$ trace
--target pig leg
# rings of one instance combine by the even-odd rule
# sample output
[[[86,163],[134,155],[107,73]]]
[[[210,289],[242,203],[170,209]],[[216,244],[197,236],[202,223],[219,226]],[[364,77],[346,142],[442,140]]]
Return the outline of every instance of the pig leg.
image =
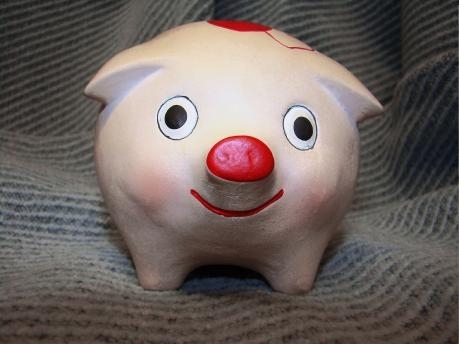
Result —
[[[285,245],[285,249],[278,254],[269,264],[270,267],[265,271],[261,271],[264,276],[268,281],[274,290],[285,293],[292,294],[306,293],[312,288],[317,271],[324,251],[328,242],[328,238],[321,238],[320,243],[316,240],[312,241],[307,240],[302,242],[290,243],[292,245]]]
[[[166,239],[150,233],[150,236],[144,240],[129,240],[128,244],[140,284],[144,289],[155,290],[172,290],[180,287],[189,273],[194,267],[189,262],[190,260],[184,249]]]
[[[153,258],[151,261],[146,261],[142,258],[138,258],[134,260],[140,285],[145,289],[158,291],[165,290],[171,290],[178,289],[183,283],[191,269],[184,267],[177,261],[169,261],[166,263],[158,263],[159,260]]]

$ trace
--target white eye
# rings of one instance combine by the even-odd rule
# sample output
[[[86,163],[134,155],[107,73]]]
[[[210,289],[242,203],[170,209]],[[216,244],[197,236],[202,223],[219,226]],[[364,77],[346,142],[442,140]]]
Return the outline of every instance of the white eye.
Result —
[[[164,102],[159,109],[157,115],[157,120],[159,128],[163,135],[173,140],[180,140],[190,135],[196,126],[198,119],[197,109],[190,99],[184,96],[176,96],[169,99]]]
[[[285,134],[289,142],[296,148],[300,150],[308,150],[313,148],[317,137],[317,126],[315,118],[311,111],[304,106],[300,105],[293,105],[287,112],[284,117],[283,126]]]

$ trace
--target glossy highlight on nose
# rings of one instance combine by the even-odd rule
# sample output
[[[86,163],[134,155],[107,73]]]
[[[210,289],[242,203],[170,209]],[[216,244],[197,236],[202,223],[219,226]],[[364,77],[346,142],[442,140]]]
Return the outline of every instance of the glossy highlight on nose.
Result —
[[[274,158],[272,153],[268,146],[258,139],[250,136],[241,135],[228,137],[216,143],[209,152],[207,158],[207,166],[209,171],[216,176],[229,181],[244,182],[258,181],[268,176],[272,171],[274,167]]]

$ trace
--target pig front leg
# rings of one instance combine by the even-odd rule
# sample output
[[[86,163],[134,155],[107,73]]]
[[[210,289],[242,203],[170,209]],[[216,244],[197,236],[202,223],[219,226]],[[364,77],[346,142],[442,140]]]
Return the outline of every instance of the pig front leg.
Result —
[[[289,294],[295,294],[306,293],[312,288],[319,265],[324,252],[329,240],[328,236],[324,237],[314,238],[314,240],[302,240],[295,242],[290,242],[283,247],[275,256],[271,257],[270,261],[267,266],[269,267],[260,271],[268,281],[273,289],[277,291]]]
[[[132,259],[133,259],[140,285],[145,289],[160,291],[163,290],[171,290],[179,288],[183,283],[187,276],[195,267],[190,263],[191,260],[186,251],[171,238],[166,238],[150,229],[148,231],[148,236],[136,235],[136,237],[127,239]]]
[[[170,260],[166,263],[158,263],[161,259],[156,259],[154,258],[146,260],[145,258],[136,256],[138,257],[133,258],[137,273],[140,285],[145,289],[159,291],[178,289],[183,283],[188,274],[192,270],[187,267],[185,267],[179,262],[175,260],[173,261]]]

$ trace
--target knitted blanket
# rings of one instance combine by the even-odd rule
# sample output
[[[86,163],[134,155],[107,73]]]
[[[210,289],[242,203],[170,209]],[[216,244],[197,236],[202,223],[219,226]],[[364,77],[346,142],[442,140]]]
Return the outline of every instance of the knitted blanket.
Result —
[[[457,213],[458,157],[457,74],[458,22],[456,1],[386,0],[315,1],[237,0],[149,1],[24,0],[0,2],[0,343],[427,343],[457,343],[458,327],[458,222]],[[212,18],[247,20],[262,23],[289,33],[349,68],[385,106],[383,115],[361,124],[361,164],[354,204],[343,222],[345,230],[333,240],[326,252],[313,289],[305,295],[288,295],[274,292],[259,274],[236,267],[205,267],[193,272],[179,290],[164,292],[144,291],[139,285],[131,259],[118,230],[110,220],[96,182],[92,151],[94,127],[100,105],[82,96],[83,88],[103,63],[118,52],[146,40],[175,25]]]

